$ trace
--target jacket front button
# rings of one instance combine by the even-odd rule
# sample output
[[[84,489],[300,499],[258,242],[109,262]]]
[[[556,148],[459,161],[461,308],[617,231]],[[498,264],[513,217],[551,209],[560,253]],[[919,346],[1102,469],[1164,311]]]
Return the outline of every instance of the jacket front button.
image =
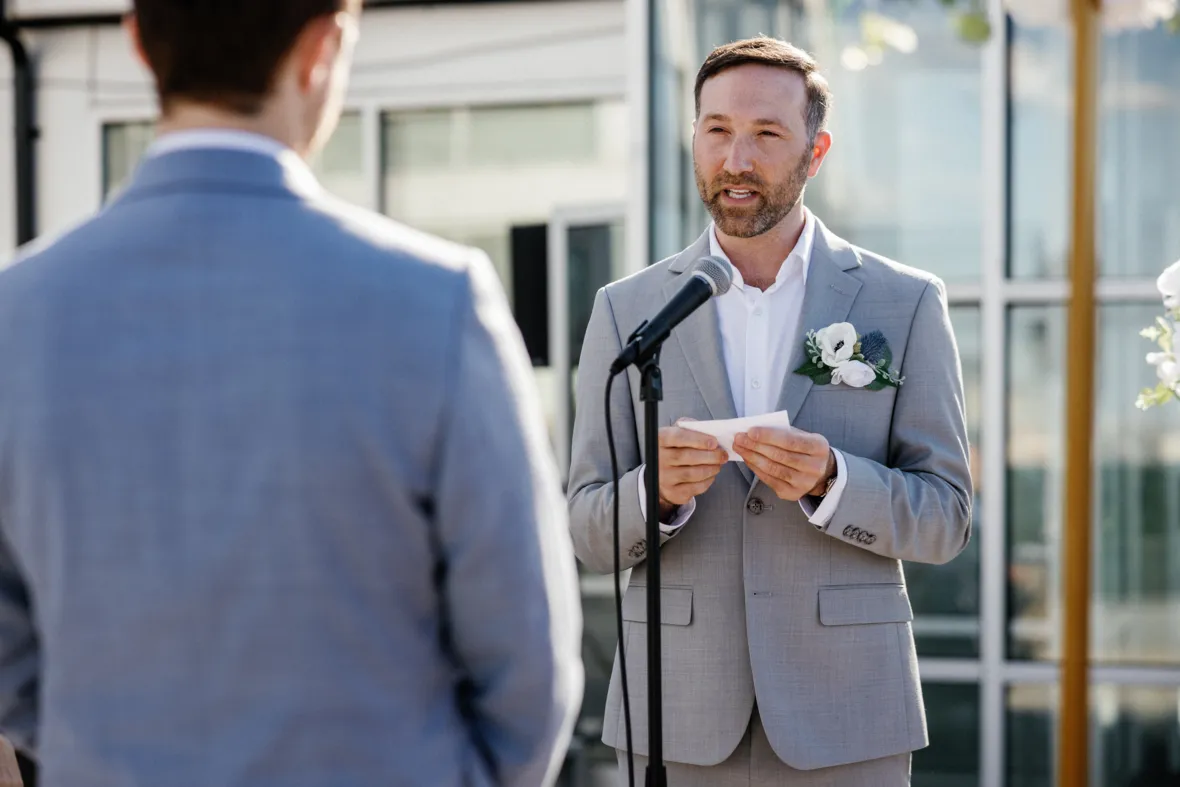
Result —
[[[760,515],[766,508],[764,503],[760,498],[754,497],[747,501],[747,510],[754,515]]]

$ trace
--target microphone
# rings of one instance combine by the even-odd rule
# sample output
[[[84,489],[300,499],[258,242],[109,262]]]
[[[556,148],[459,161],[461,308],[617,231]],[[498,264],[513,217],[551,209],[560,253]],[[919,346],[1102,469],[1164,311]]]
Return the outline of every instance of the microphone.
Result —
[[[627,345],[611,365],[610,372],[612,376],[619,374],[629,366],[644,361],[661,346],[676,326],[712,297],[726,293],[732,284],[732,275],[729,263],[719,256],[710,256],[701,259],[695,267],[689,280],[671,300],[649,321],[644,321],[629,338]]]

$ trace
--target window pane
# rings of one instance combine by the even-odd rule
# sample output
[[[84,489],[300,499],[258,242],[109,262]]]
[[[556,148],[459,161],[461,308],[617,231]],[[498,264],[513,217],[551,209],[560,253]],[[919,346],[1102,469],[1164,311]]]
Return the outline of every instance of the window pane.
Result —
[[[486,165],[497,167],[512,163],[527,163],[533,166],[544,163],[563,165],[575,162],[593,163],[596,155],[597,131],[595,123],[595,106],[591,103],[544,106],[500,107],[472,108],[470,115],[470,134],[469,165],[476,167]]]
[[[1095,443],[1098,531],[1093,542],[1097,574],[1094,583],[1096,598],[1092,626],[1093,657],[1099,661],[1180,664],[1180,406],[1170,405],[1140,412],[1133,404],[1138,391],[1157,382],[1152,368],[1145,362],[1143,354],[1158,347],[1136,335],[1162,312],[1162,306],[1123,304],[1102,306],[1099,313],[1097,417]]]
[[[1180,191],[1174,187],[1180,176],[1180,148],[1175,143],[1175,130],[1180,124],[1180,51],[1176,37],[1161,26],[1148,30],[1107,31],[1101,46],[1098,185],[1099,263],[1103,276],[1155,276],[1166,265],[1180,256]],[[1072,98],[1069,36],[1061,30],[1031,30],[1014,26],[1011,56],[1012,112],[1012,230],[1011,275],[1018,277],[1065,277],[1068,252]]]
[[[622,101],[513,107],[467,108],[385,114],[383,138],[384,206],[386,213],[414,227],[483,249],[491,258],[507,290],[511,293],[513,268],[510,252],[510,231],[513,226],[545,224],[558,205],[622,202],[625,198],[627,178],[626,135],[626,108]]]
[[[672,254],[703,232],[708,220],[697,191],[691,157],[692,87],[698,67],[714,45],[763,33],[785,38],[815,54],[835,95],[830,127],[835,144],[819,175],[810,182],[805,202],[834,232],[868,249],[936,273],[953,282],[979,279],[981,235],[981,49],[958,38],[945,5],[935,0],[881,0],[877,2],[798,4],[759,0],[659,0],[656,21],[662,26],[653,85],[653,235],[656,257]]]
[[[1009,313],[1007,361],[1008,381],[1007,476],[1008,577],[1009,657],[1024,659],[1048,659],[1056,657],[1057,619],[1050,606],[1058,598],[1060,545],[1058,541],[1062,496],[1064,394],[1062,389],[1065,316],[1062,306],[1013,308]]]
[[[1165,266],[1180,257],[1180,157],[1176,131],[1180,126],[1180,39],[1159,24],[1152,29],[1107,32],[1102,43],[1099,161],[1100,261],[1102,273],[1112,276],[1148,276],[1154,279]]]
[[[102,128],[103,142],[103,193],[104,199],[123,186],[126,180],[133,171],[154,137],[154,124],[150,122],[107,123]]]
[[[1007,787],[1056,787],[1053,780],[1055,765],[1055,727],[1053,718],[1059,703],[1055,686],[1037,684],[1012,686],[1007,693],[1006,726],[1006,741]]]
[[[451,167],[452,133],[452,109],[414,111],[387,114],[384,119],[384,143],[383,158],[386,172],[406,173],[417,170],[428,171]]]
[[[979,787],[979,751],[980,729],[979,689],[976,684],[923,683],[923,688],[930,742],[928,747],[914,753],[912,763],[912,787]]]
[[[1174,622],[1180,618],[1180,408],[1169,406],[1141,413],[1133,405],[1137,391],[1154,383],[1154,374],[1143,358],[1152,345],[1137,335],[1162,310],[1156,305],[1113,304],[1100,307],[1098,323],[1097,396],[1094,482],[1096,486],[1091,654],[1098,661],[1180,664],[1180,632]],[[1008,469],[1010,657],[1026,659],[1055,659],[1059,655],[1060,537],[1063,455],[1065,307],[1020,307],[1010,312]]]
[[[1027,29],[1013,23],[1010,54],[1011,113],[1010,170],[1011,183],[1010,232],[1010,273],[1013,277],[1044,278],[1064,276],[1068,251],[1068,197],[1071,180],[1071,143],[1070,129],[1071,105],[1070,40],[1068,34],[1056,29]]]
[[[1176,687],[1095,685],[1091,688],[1090,783],[1096,787],[1164,787],[1180,783],[1180,692]],[[1008,787],[1054,787],[1053,776],[1056,760],[1054,745],[1059,699],[1056,685],[1012,686],[1008,693],[1007,721],[1008,725]]]
[[[361,114],[354,112],[342,114],[335,132],[311,165],[320,182],[326,190],[340,198],[357,205],[372,208],[373,198],[368,192],[363,162],[363,130]]]
[[[915,614],[913,626],[919,655],[925,657],[973,657],[979,655],[979,546],[981,541],[977,526],[982,521],[980,507],[980,408],[981,362],[980,309],[974,306],[958,306],[950,310],[963,368],[972,472],[975,492],[972,538],[963,553],[946,565],[906,564],[905,571],[909,593]]]

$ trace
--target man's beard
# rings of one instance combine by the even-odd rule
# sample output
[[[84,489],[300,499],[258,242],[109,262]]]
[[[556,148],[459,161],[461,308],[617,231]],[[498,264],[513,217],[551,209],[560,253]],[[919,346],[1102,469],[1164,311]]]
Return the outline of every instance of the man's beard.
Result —
[[[801,158],[796,168],[784,182],[769,188],[760,177],[751,173],[743,177],[735,178],[724,173],[719,174],[711,184],[706,184],[699,169],[694,162],[694,170],[700,196],[720,232],[731,237],[749,238],[763,234],[774,227],[798,205],[807,182],[811,161],[810,149]],[[725,189],[749,189],[757,192],[757,197],[747,206],[729,206],[721,204],[721,195]]]

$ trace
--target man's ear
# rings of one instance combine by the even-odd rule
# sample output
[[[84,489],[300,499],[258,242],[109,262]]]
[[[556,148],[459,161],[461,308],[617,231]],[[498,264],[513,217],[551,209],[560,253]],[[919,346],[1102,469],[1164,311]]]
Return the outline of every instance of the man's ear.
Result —
[[[338,55],[344,43],[347,21],[342,14],[332,14],[315,19],[306,26],[297,38],[290,55],[291,61],[294,65],[298,86],[301,91],[308,91],[317,84],[329,78]]]
[[[818,173],[826,156],[830,150],[832,145],[832,135],[827,131],[819,131],[816,136],[811,149],[812,158],[808,173],[808,177],[815,177]]]

